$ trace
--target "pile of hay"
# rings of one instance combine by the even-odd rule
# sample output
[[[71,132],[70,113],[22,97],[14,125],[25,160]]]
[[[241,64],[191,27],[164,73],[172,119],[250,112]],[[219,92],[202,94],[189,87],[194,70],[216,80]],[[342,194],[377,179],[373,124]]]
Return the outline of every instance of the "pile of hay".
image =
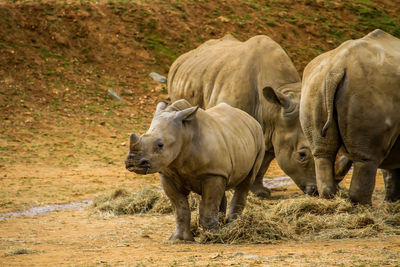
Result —
[[[104,213],[116,215],[130,215],[144,213],[168,214],[174,212],[169,200],[159,188],[154,187],[152,188],[147,188],[137,191],[129,191],[125,189],[118,189],[110,194],[97,197],[93,202],[93,207],[96,213]],[[200,197],[196,195],[192,195],[189,197],[191,210],[196,210],[199,204]]]
[[[199,241],[203,243],[269,243],[279,240],[303,240],[375,237],[387,235],[400,235],[400,202],[392,203],[382,202],[382,197],[375,199],[372,207],[354,205],[349,202],[346,192],[342,191],[340,195],[334,199],[330,200],[321,199],[304,195],[292,199],[272,200],[260,200],[253,196],[249,196],[247,205],[241,217],[232,223],[226,224],[222,218],[220,222],[220,230],[217,234],[198,230],[198,211],[197,207],[200,199],[197,195],[192,194],[189,201],[193,211],[192,216],[192,228],[196,236],[200,236]],[[111,212],[117,215],[141,213],[172,213],[172,208],[168,200],[160,190],[147,189],[136,192],[128,192],[124,190],[117,190],[110,195],[98,198],[94,202],[94,206],[97,211]],[[227,199],[231,197],[230,192]]]

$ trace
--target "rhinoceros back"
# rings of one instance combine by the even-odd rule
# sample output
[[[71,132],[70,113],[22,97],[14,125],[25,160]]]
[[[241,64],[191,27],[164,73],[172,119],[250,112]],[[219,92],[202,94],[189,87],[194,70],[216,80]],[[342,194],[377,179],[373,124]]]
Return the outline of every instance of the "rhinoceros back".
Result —
[[[205,111],[210,116],[209,118],[215,121],[219,132],[223,140],[224,145],[222,150],[226,151],[232,165],[231,175],[228,181],[228,187],[230,188],[236,186],[238,182],[249,174],[253,167],[257,159],[265,150],[263,135],[263,131],[259,123],[247,113],[239,109],[231,107],[225,103],[221,103]]]
[[[185,99],[193,105],[198,105],[203,108],[207,109],[223,102],[247,112],[262,124],[262,101],[265,101],[262,95],[262,89],[267,86],[278,88],[284,84],[301,81],[290,59],[280,46],[267,36],[256,36],[245,42],[237,41],[231,34],[219,39],[208,41],[197,48],[179,57],[172,65],[168,77],[168,89],[171,100]]]

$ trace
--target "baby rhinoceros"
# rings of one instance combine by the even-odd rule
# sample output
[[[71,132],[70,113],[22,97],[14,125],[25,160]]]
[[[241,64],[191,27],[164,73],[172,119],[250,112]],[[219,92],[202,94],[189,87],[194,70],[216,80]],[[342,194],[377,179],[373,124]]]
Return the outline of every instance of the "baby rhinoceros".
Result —
[[[200,225],[206,230],[214,232],[218,230],[218,213],[220,206],[224,206],[225,190],[234,189],[234,193],[229,210],[228,221],[232,221],[241,214],[244,208],[248,192],[261,165],[265,150],[262,129],[258,122],[244,111],[222,103],[205,111],[197,107],[192,106],[185,100],[178,100],[167,107],[167,104],[162,102],[158,104],[150,127],[146,133],[139,137],[134,134],[130,136],[130,150],[125,163],[128,170],[140,174],[146,174],[159,172],[163,189],[173,206],[175,211],[176,229],[169,239],[193,240],[193,236],[190,230],[190,210],[188,202],[188,194],[192,191],[202,196],[199,209],[200,217]]]

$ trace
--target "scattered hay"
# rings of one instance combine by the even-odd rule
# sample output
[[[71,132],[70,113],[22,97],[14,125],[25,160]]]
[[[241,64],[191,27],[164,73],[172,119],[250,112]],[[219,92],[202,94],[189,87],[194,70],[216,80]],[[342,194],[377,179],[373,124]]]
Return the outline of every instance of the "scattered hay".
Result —
[[[113,192],[109,195],[101,196],[96,198],[93,203],[93,206],[97,212],[112,213],[116,215],[130,215],[140,213],[147,213],[151,211],[163,214],[172,212],[172,208],[169,201],[160,190],[150,189],[146,188],[136,192],[129,192],[124,189],[118,189]]]
[[[27,248],[17,248],[13,250],[4,254],[3,256],[5,257],[17,255],[27,254],[31,254],[38,253],[38,251],[29,249]]]
[[[392,203],[382,202],[382,192],[378,192],[379,199],[374,198],[374,203],[379,203],[371,207],[367,206],[354,205],[348,200],[347,192],[342,190],[335,199],[327,200],[305,195],[292,199],[274,200],[261,200],[251,195],[248,199],[248,203],[241,217],[229,224],[225,224],[225,216],[220,217],[220,230],[216,233],[202,231],[198,223],[199,219],[198,208],[201,197],[192,193],[189,199],[192,212],[192,219],[191,228],[196,236],[200,236],[199,241],[203,243],[270,243],[279,240],[306,240],[375,237],[389,235],[400,235],[400,202]],[[172,212],[172,208],[168,199],[160,190],[144,189],[137,192],[128,192],[120,188],[108,196],[97,198],[93,205],[96,210],[103,212],[111,212],[117,215],[141,213],[159,213],[163,214]],[[229,191],[227,195],[228,200],[233,196]]]
[[[93,206],[96,212],[105,213],[111,213],[118,216],[121,215],[131,215],[141,213],[150,213],[165,214],[172,213],[173,209],[169,199],[165,195],[159,188],[145,188],[131,193],[124,189],[117,189],[109,195],[100,196],[95,199],[92,206]],[[200,200],[200,196],[193,194],[191,194],[189,198],[189,204],[192,211],[198,208]]]

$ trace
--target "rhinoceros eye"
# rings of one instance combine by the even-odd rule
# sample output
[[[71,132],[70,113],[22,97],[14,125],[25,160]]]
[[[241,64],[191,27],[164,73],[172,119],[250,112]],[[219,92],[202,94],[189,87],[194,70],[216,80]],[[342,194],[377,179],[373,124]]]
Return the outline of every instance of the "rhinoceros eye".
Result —
[[[160,143],[157,144],[158,148],[161,149],[163,148],[164,144],[160,142]]]

